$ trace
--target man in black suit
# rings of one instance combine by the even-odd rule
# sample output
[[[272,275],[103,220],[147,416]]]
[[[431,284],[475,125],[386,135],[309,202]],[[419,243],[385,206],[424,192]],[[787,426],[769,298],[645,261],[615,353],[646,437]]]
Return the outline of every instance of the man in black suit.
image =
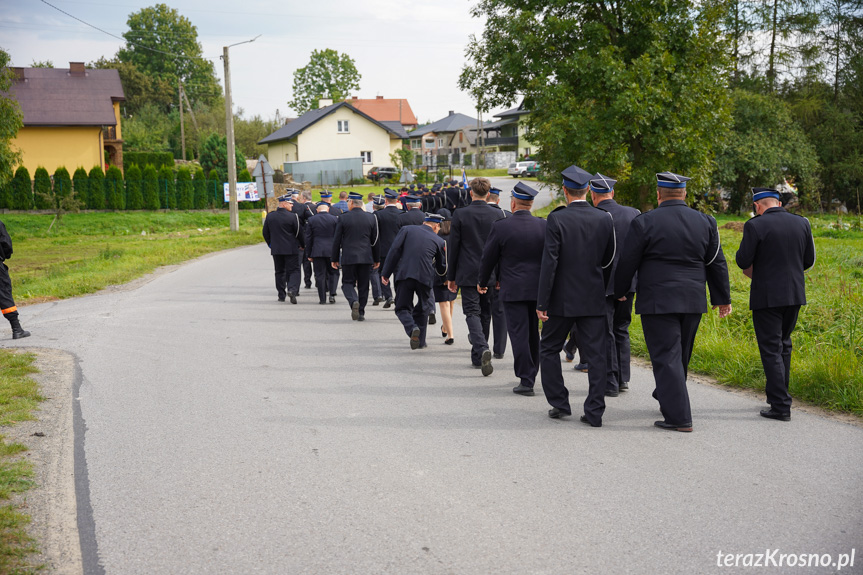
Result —
[[[434,284],[436,275],[441,276],[445,275],[447,270],[447,260],[444,240],[437,235],[444,217],[434,214],[430,214],[425,217],[424,224],[419,226],[404,226],[398,233],[391,247],[386,262],[381,271],[382,283],[388,285],[390,275],[395,272],[396,291],[395,310],[397,315],[410,339],[411,349],[427,348],[426,337],[428,324],[430,293]]]
[[[625,299],[621,301],[614,297],[614,272],[622,250],[616,250],[614,261],[606,292],[606,301],[608,320],[608,350],[609,354],[608,367],[608,382],[605,396],[617,397],[620,391],[628,391],[630,376],[630,348],[629,327],[631,320],[632,296],[635,289],[636,279],[634,278]],[[616,241],[622,248],[631,222],[641,212],[633,207],[619,205],[614,199],[614,188],[615,180],[598,173],[588,182],[593,205],[612,214]]]
[[[480,262],[484,247],[494,222],[504,217],[502,212],[489,207],[486,201],[491,185],[487,178],[474,178],[469,185],[472,200],[470,204],[457,210],[453,215],[451,226],[448,280],[448,288],[454,293],[461,289],[463,311],[469,332],[468,338],[471,344],[471,362],[474,367],[481,369],[484,376],[490,375],[494,371],[491,363],[492,353],[488,347],[488,340],[491,320],[490,297],[488,293],[482,294],[477,290]]]
[[[327,190],[322,190],[320,194],[321,203],[326,203],[329,207],[328,211],[331,215],[338,216],[344,212],[342,210],[332,204],[332,193]]]
[[[423,225],[425,218],[425,212],[421,209],[422,205],[420,197],[413,195],[407,195],[404,199],[404,204],[406,208],[406,211],[399,215],[399,223],[400,227],[408,225]]]
[[[380,267],[376,268],[372,268],[371,275],[371,291],[373,299],[373,306],[378,306],[384,299],[382,296],[382,287],[380,272]],[[384,195],[380,194],[370,194],[372,207],[371,213],[375,214],[384,209],[385,205]],[[366,211],[368,211],[368,205],[366,205]]]
[[[553,419],[572,413],[561,369],[560,351],[573,325],[577,326],[580,352],[590,367],[588,374],[589,388],[580,422],[601,428],[604,411],[607,370],[607,320],[605,310],[605,294],[615,250],[615,240],[612,217],[606,212],[593,207],[587,201],[588,182],[593,176],[577,166],[571,166],[562,172],[564,192],[568,205],[554,210],[548,217],[538,290],[536,312],[543,325],[540,346],[540,361],[543,389],[548,402],[553,407],[547,414]]]
[[[379,240],[380,248],[380,255],[381,269],[386,265],[386,259],[393,242],[400,228],[400,215],[403,213],[399,206],[398,195],[396,191],[386,188],[384,195],[386,205],[384,209],[379,211],[375,212],[378,222],[380,236]],[[382,294],[385,300],[383,307],[388,309],[394,304],[392,286],[387,284],[382,284]]]
[[[311,191],[303,190],[300,195],[300,200],[304,206],[303,214],[301,216],[301,221],[304,226],[308,223],[309,219],[316,214],[316,204],[312,202],[312,195]],[[311,289],[311,282],[314,275],[312,262],[308,256],[302,258],[302,262],[303,274],[305,282],[305,288]]]
[[[327,296],[329,293],[329,303],[335,303],[335,296],[338,280],[338,271],[331,266],[332,245],[338,218],[329,213],[330,205],[322,202],[317,208],[317,214],[309,219],[305,226],[305,254],[313,265],[314,270],[316,287],[318,292],[320,305],[327,303]]]
[[[546,230],[546,220],[531,215],[531,210],[537,191],[520,182],[512,190],[511,216],[495,222],[483,250],[477,289],[482,294],[489,290],[494,268],[499,270],[497,280],[500,286],[497,297],[506,315],[506,325],[512,346],[515,376],[519,378],[519,385],[513,388],[513,393],[533,397],[535,380],[539,367],[539,330],[537,313],[537,293],[541,261]]]
[[[284,302],[287,293],[292,304],[297,304],[296,296],[299,290],[301,280],[300,275],[299,255],[304,242],[301,223],[299,215],[292,212],[292,203],[289,195],[284,195],[278,198],[278,208],[266,216],[263,226],[262,233],[266,243],[270,247],[275,269],[275,279],[279,302]]]
[[[750,295],[753,325],[766,378],[766,394],[770,409],[761,410],[761,416],[782,421],[790,421],[791,397],[789,393],[790,363],[792,348],[791,335],[796,325],[800,307],[806,304],[804,271],[812,267],[816,258],[814,241],[808,219],[787,212],[781,206],[779,193],[769,188],[754,188],[753,193],[754,206],[758,215],[745,223],[741,243],[736,255],[736,263],[752,281]]]
[[[632,220],[615,274],[615,297],[626,298],[636,271],[638,275],[635,310],[641,317],[645,340],[651,359],[656,388],[652,395],[658,400],[664,420],[654,422],[661,429],[692,432],[691,408],[686,383],[688,368],[701,315],[707,312],[704,288],[706,279],[712,306],[719,309],[719,317],[724,318],[732,311],[727,267],[715,220],[710,216],[688,207],[685,200],[687,177],[669,172],[657,173],[657,189],[658,208],[642,214]]]
[[[0,220],[0,310],[2,310],[2,314],[9,322],[12,329],[13,340],[31,336],[30,332],[23,329],[20,324],[17,307],[13,298],[11,278],[8,273],[8,268],[5,264],[5,260],[11,258],[13,253],[13,247],[11,238],[6,229],[5,225]]]
[[[338,217],[332,248],[331,267],[338,269],[340,262],[342,270],[342,291],[351,308],[351,319],[357,321],[364,321],[370,285],[371,267],[379,267],[380,258],[379,251],[379,232],[375,216],[364,210],[363,196],[359,193],[351,192],[348,199],[350,210]]]
[[[493,341],[492,350],[494,359],[502,359],[506,350],[507,340],[507,324],[504,309],[503,301],[500,297],[499,290],[493,286],[494,289],[489,290],[491,315],[491,334]],[[487,198],[487,202],[489,206],[502,212],[505,218],[512,216],[512,212],[505,210],[499,205],[501,190],[492,185]],[[496,275],[493,275],[491,279],[497,284]],[[493,270],[496,274],[498,270]]]

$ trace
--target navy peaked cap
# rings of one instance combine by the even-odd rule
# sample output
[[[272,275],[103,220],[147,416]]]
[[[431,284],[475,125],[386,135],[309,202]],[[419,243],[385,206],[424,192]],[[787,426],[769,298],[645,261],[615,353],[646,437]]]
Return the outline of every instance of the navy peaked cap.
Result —
[[[586,187],[590,179],[594,176],[580,167],[573,165],[560,172],[563,178],[563,185],[571,189],[581,189]]]

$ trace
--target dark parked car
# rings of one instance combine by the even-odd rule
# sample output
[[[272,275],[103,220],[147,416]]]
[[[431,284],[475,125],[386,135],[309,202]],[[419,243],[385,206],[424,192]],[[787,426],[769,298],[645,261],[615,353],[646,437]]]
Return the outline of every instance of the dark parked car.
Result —
[[[371,167],[367,174],[368,179],[375,181],[379,181],[383,179],[388,179],[392,177],[400,177],[400,172],[394,167]]]

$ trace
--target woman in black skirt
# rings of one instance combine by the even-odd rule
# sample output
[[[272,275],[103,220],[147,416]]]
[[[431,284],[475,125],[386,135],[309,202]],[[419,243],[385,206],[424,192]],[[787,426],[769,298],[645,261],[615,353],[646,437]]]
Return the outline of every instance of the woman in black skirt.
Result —
[[[439,305],[442,321],[441,331],[444,338],[446,338],[444,343],[450,345],[454,343],[452,321],[454,302],[457,294],[450,291],[446,286],[446,280],[445,276],[439,276],[433,288],[435,302]],[[437,234],[447,243],[447,252],[449,249],[449,237],[451,229],[451,212],[445,208],[438,210],[438,214],[444,216],[445,220],[441,224],[440,230]]]

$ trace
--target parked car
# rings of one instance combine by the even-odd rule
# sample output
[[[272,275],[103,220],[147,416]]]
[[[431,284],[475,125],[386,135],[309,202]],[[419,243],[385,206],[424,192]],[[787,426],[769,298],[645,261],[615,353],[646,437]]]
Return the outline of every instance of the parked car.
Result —
[[[538,162],[533,162],[532,165],[527,168],[526,173],[527,177],[538,177],[540,169],[540,166]]]
[[[521,162],[511,163],[507,171],[508,175],[515,177],[524,177],[528,175],[528,169],[537,162],[531,161],[525,161]]]
[[[392,177],[400,177],[400,172],[394,167],[373,167],[368,170],[367,177],[373,181],[379,181],[383,179],[388,179]]]

